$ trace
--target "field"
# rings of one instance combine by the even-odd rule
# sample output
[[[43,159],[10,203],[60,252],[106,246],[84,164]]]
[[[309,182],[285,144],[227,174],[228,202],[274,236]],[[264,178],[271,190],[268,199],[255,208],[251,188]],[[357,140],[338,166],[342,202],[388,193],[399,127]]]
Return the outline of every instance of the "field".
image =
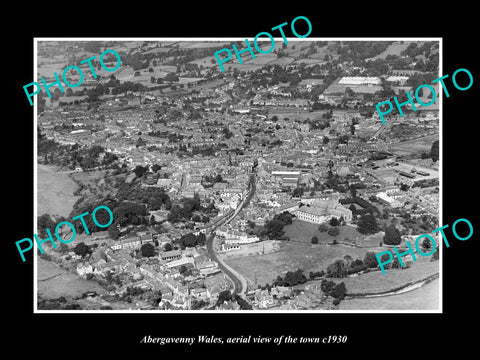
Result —
[[[77,198],[73,193],[77,186],[73,180],[69,176],[69,174],[56,172],[53,167],[40,164],[38,164],[37,173],[37,215],[47,214],[68,217]]]
[[[294,58],[288,57],[280,57],[282,58],[278,58],[270,62],[269,61],[269,65],[277,65],[284,66],[289,64],[293,62],[294,60]]]
[[[56,298],[63,296],[67,298],[80,296],[87,291],[95,291],[99,294],[104,294],[107,292],[100,285],[95,282],[86,280],[68,271],[61,268],[55,264],[37,257],[37,293],[44,298]]]
[[[357,232],[355,228],[347,225],[338,227],[340,231],[339,235],[335,237],[328,235],[327,232],[320,232],[318,229],[319,224],[314,224],[295,219],[294,219],[291,225],[288,225],[284,227],[285,234],[290,237],[291,241],[298,241],[306,243],[311,244],[311,238],[316,235],[320,244],[328,244],[332,243],[335,238],[339,241],[343,241],[347,237],[351,239],[359,237],[363,237],[363,235]]]
[[[396,154],[400,155],[404,155],[419,154],[423,152],[430,152],[433,141],[439,140],[439,134],[429,135],[421,138],[400,143],[396,144],[390,146],[390,150]]]
[[[421,280],[429,276],[439,272],[439,261],[430,262],[430,257],[422,258],[418,256],[416,261],[409,268],[405,268],[400,270],[396,269],[392,269],[386,270],[386,274],[382,274],[381,271],[376,271],[368,273],[355,277],[346,278],[341,280],[345,283],[348,293],[363,293],[370,292],[374,293],[387,291],[403,285],[409,282],[413,282]],[[340,280],[336,278],[336,282],[340,282]]]
[[[257,285],[264,285],[275,280],[278,275],[282,276],[288,271],[294,271],[300,268],[307,274],[311,271],[325,270],[328,265],[348,254],[355,259],[359,258],[363,259],[368,249],[356,248],[339,245],[319,245],[304,244],[297,242],[284,242],[280,244],[280,250],[273,253],[262,255],[255,255],[232,259],[227,259],[225,262],[245,277],[250,287],[255,287],[255,277],[257,280]]]
[[[400,53],[406,49],[411,42],[406,41],[402,44],[399,43],[401,42],[396,42],[392,44],[390,44],[384,52],[373,57],[373,60],[378,59],[384,59],[386,56],[391,55],[395,55],[400,56]]]
[[[425,285],[418,289],[405,293],[396,295],[373,298],[367,298],[347,299],[342,301],[339,306],[339,310],[438,310],[440,301],[439,296],[439,280],[437,279]]]

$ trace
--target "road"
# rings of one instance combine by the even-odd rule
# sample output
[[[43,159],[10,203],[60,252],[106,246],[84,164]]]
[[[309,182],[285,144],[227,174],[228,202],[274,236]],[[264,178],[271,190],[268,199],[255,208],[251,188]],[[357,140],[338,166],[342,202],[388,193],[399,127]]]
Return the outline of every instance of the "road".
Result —
[[[207,251],[211,259],[217,263],[219,267],[225,275],[229,278],[233,285],[232,295],[237,295],[243,296],[247,288],[247,283],[245,279],[237,272],[226,264],[223,260],[219,258],[215,252],[214,247],[215,229],[207,236],[206,243]],[[256,189],[255,182],[255,176],[253,173],[250,180],[249,188],[250,188],[247,196],[239,205],[233,215],[220,225],[227,224],[235,218],[242,209],[246,207],[249,203],[254,194]]]

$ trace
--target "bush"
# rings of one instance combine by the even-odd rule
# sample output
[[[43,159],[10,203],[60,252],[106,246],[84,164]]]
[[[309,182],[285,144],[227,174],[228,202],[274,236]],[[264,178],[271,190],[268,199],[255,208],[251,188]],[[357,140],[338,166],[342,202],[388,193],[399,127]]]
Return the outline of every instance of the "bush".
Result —
[[[325,223],[323,223],[319,225],[318,230],[321,232],[325,232],[329,230],[331,228]]]
[[[339,230],[339,229],[335,227],[336,228],[332,228],[327,231],[327,233],[331,236],[338,236],[340,231]]]
[[[319,240],[317,236],[313,236],[311,239],[311,243],[314,244],[318,244]]]
[[[365,256],[363,261],[365,265],[369,268],[374,268],[378,266],[378,262],[373,252],[367,252]]]

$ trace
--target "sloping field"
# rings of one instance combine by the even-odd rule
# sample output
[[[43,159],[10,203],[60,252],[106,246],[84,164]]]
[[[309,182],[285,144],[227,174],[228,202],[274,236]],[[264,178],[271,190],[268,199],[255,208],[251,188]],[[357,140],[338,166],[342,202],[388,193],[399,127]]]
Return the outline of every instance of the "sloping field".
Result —
[[[437,279],[417,289],[402,294],[373,298],[363,298],[347,299],[342,301],[339,306],[339,310],[439,310],[440,299],[439,296],[439,279]]]
[[[44,260],[38,257],[37,260],[37,294],[45,298],[56,298],[63,296],[67,298],[80,296],[87,291],[95,291],[99,294],[105,294],[106,290],[97,283],[93,281],[88,281],[82,278],[81,277],[61,268],[57,265],[49,261]]]
[[[280,246],[281,250],[273,253],[262,255],[255,255],[225,260],[227,264],[244,276],[251,287],[255,287],[255,278],[257,285],[264,285],[275,280],[278,275],[282,276],[288,271],[294,271],[300,268],[307,274],[311,271],[325,270],[328,265],[348,254],[355,259],[363,259],[368,249],[355,248],[338,245],[314,245],[296,242],[291,242],[285,241]]]
[[[69,177],[69,174],[57,172],[54,167],[38,164],[37,171],[37,215],[47,214],[68,217],[77,198],[73,193],[77,186],[75,182]]]
[[[411,42],[404,42],[402,45],[399,41],[389,45],[385,51],[373,57],[374,61],[376,59],[384,59],[386,56],[391,55],[395,55],[400,56],[400,53],[406,49]]]

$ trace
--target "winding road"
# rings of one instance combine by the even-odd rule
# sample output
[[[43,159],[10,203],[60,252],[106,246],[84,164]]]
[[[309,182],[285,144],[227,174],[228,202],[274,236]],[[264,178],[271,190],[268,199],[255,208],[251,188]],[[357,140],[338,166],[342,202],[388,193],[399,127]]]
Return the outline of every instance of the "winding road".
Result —
[[[229,266],[215,253],[214,246],[215,230],[217,226],[223,225],[228,223],[234,219],[242,209],[246,207],[249,203],[254,194],[256,189],[255,182],[255,174],[252,174],[250,178],[249,189],[248,195],[244,198],[235,211],[234,214],[225,221],[215,227],[211,233],[207,236],[206,243],[207,252],[212,260],[216,262],[218,266],[222,271],[229,279],[233,285],[232,294],[235,295],[237,294],[243,297],[247,288],[247,283],[245,279],[237,272]]]

